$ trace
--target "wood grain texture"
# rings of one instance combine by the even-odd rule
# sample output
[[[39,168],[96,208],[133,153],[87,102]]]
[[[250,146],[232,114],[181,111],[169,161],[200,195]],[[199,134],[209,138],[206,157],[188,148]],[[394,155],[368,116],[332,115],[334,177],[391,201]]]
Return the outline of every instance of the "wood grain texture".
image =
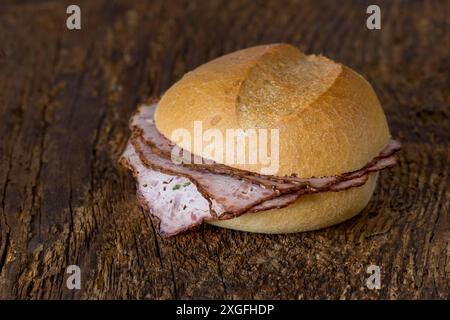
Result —
[[[365,26],[367,1],[224,1],[87,1],[76,1],[82,8],[82,31],[68,31],[65,26],[67,1],[1,1],[0,13],[0,298],[65,299],[128,298],[166,299],[182,298],[311,299],[450,298],[450,199],[449,194],[450,130],[450,1],[377,1],[382,11],[382,30],[370,31]],[[375,195],[363,213],[347,222],[321,231],[286,235],[263,235],[243,233],[206,226],[175,238],[163,239],[158,236],[150,218],[137,204],[133,178],[116,162],[129,134],[126,123],[138,102],[159,95],[188,70],[219,55],[253,45],[273,42],[290,42],[309,53],[321,53],[354,68],[372,83],[385,109],[393,135],[405,143],[399,166],[382,173]],[[365,287],[366,269],[369,264],[378,264],[382,271],[382,290],[370,290]],[[82,289],[70,291],[66,287],[66,266],[78,264],[82,271]]]

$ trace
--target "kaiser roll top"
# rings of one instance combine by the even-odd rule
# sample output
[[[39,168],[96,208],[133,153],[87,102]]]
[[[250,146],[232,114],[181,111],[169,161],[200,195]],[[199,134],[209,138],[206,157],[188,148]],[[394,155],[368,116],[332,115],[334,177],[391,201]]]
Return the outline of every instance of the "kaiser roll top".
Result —
[[[201,121],[203,130],[216,129],[226,136],[226,129],[279,129],[279,159],[278,176],[295,174],[303,178],[335,175],[360,169],[375,157],[387,145],[390,135],[386,119],[378,99],[371,86],[364,78],[349,68],[322,56],[302,54],[296,47],[286,44],[273,44],[244,49],[215,59],[187,73],[165,93],[158,104],[155,116],[156,126],[170,140],[175,130],[183,128],[194,135],[194,121]],[[225,156],[215,158],[209,154],[198,154],[237,168],[260,173],[265,164],[259,162],[255,164],[228,162]],[[180,147],[196,153],[192,143],[177,141]],[[245,147],[247,153],[252,146],[247,143]]]

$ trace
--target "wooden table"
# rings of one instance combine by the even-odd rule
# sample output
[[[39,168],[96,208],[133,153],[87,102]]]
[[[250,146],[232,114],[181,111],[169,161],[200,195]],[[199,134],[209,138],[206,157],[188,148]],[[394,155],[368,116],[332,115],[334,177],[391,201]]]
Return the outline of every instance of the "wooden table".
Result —
[[[347,299],[450,298],[449,132],[450,102],[450,1],[281,1],[108,1],[4,1],[0,6],[0,297],[8,299],[87,298],[137,298],[160,299],[187,298],[305,299],[316,298]],[[136,105],[145,98],[158,96],[187,71],[219,55],[253,45],[272,42],[290,42],[308,53],[321,53],[354,68],[372,83],[385,109],[393,136],[404,143],[399,166],[382,173],[375,195],[363,213],[347,222],[321,231],[286,235],[262,235],[237,232],[208,226],[170,239],[159,238],[149,216],[137,203],[133,178],[116,162],[129,134],[127,122]],[[71,31],[66,28],[66,6],[78,2],[82,12],[82,29]],[[381,6],[382,30],[366,29],[366,7],[373,2]],[[79,265],[81,272],[81,290],[70,290],[66,287],[67,265]],[[381,290],[371,290],[366,287],[367,267],[372,264],[381,267]]]

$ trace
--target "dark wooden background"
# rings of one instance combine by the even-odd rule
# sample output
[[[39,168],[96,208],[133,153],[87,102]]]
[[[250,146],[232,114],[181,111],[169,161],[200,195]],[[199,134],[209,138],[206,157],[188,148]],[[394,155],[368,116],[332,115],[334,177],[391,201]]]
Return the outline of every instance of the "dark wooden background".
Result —
[[[196,298],[300,299],[309,298],[353,299],[450,298],[449,131],[450,101],[450,1],[228,1],[20,1],[2,0],[0,9],[0,298],[65,298],[146,298],[151,299]],[[400,166],[382,173],[373,199],[361,215],[340,225],[316,232],[285,235],[262,235],[237,232],[206,226],[175,238],[160,239],[147,213],[136,202],[133,178],[116,162],[128,136],[127,122],[137,103],[148,97],[158,96],[187,71],[219,55],[253,45],[273,42],[291,42],[307,53],[321,53],[354,68],[372,83],[385,109],[393,135],[404,143]],[[82,31],[70,31],[65,28],[66,5],[78,2],[82,11]],[[365,27],[366,9],[371,2],[381,5],[382,30],[371,31]],[[380,265],[382,273],[381,289],[372,291],[365,287],[366,269],[369,264]],[[82,289],[71,291],[66,288],[66,266],[79,265],[82,271]]]

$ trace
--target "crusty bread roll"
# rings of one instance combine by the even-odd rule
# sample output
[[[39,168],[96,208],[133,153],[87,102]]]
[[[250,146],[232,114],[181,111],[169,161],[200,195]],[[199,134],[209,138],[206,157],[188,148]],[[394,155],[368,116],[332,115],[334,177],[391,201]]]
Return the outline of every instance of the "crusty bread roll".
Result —
[[[286,44],[273,44],[244,49],[215,59],[186,74],[165,93],[159,103],[155,115],[155,123],[160,132],[170,139],[175,129],[184,128],[193,134],[194,121],[202,120],[203,130],[212,128],[220,130],[225,137],[225,129],[242,129],[259,128],[279,130],[279,167],[276,175],[281,176],[294,174],[303,178],[337,175],[362,168],[375,157],[388,143],[390,136],[386,119],[379,101],[370,84],[361,76],[349,68],[321,56],[305,55],[293,46]],[[371,174],[369,181],[363,186],[339,192],[326,192],[301,197],[293,204],[285,208],[246,214],[232,220],[213,222],[214,225],[246,231],[283,233],[316,229],[340,222],[353,216],[363,209],[369,200],[376,183],[376,174]],[[221,160],[229,166],[262,174],[264,164],[259,163],[253,164],[227,163],[224,155]],[[176,141],[180,147],[195,153],[191,144]],[[198,154],[210,159],[211,154]]]

